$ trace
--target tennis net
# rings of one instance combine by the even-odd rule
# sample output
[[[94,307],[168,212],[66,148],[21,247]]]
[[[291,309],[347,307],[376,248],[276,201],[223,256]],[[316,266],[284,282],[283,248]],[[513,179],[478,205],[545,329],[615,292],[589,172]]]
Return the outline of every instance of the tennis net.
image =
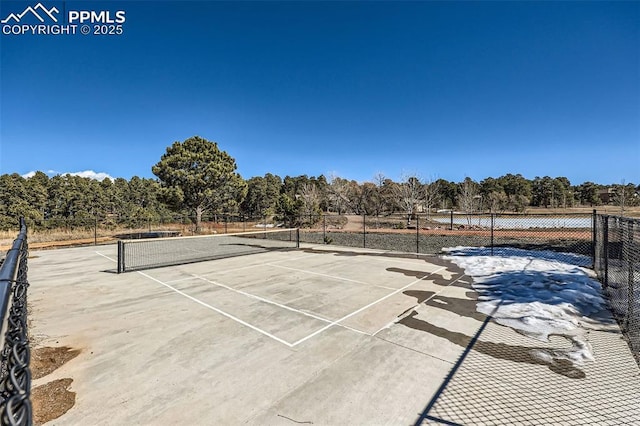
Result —
[[[297,228],[282,229],[226,234],[219,234],[203,236],[158,238],[132,240],[118,240],[118,263],[117,272],[122,273],[137,270],[191,263],[287,248],[299,248],[299,233]]]

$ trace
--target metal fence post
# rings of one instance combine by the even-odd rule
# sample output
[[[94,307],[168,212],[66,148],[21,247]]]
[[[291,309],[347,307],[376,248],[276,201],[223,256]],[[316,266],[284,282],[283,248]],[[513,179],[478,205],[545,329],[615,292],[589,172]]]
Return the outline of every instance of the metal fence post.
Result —
[[[363,213],[363,248],[366,248],[366,214]]]
[[[326,233],[326,214],[323,214],[323,243],[327,244]]]
[[[419,225],[420,227],[419,220],[419,216],[420,215],[416,214],[416,253],[419,253]]]
[[[453,208],[450,212],[450,230],[453,230]]]
[[[490,213],[490,240],[491,254],[493,257],[494,253],[494,222],[495,224],[494,216],[495,218],[494,213]]]
[[[608,242],[609,238],[609,216],[604,216],[603,231],[603,247],[604,269],[604,273],[603,282],[605,290],[608,286],[608,274],[609,252]]]
[[[596,267],[596,248],[597,230],[596,232],[597,226],[597,214],[596,209],[593,209],[592,226],[592,241],[591,245],[592,259],[592,265],[595,270]]]
[[[97,230],[98,222],[97,215],[94,219],[94,245],[97,245]]]
[[[296,248],[300,248],[300,228],[296,228]]]

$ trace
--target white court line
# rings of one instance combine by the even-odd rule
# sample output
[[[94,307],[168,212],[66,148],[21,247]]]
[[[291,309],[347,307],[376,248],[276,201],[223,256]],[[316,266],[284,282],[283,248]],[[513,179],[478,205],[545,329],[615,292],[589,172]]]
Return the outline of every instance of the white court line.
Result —
[[[295,313],[297,313],[316,319],[326,323],[332,323],[331,319],[324,318],[314,314],[293,308],[289,306],[272,301],[265,298],[230,287],[221,283],[215,282],[208,279],[204,277],[193,274],[193,277],[200,279],[212,284],[229,290],[260,301],[277,306]],[[348,326],[340,325],[339,326],[361,334],[368,334],[366,333]]]
[[[338,280],[356,283],[365,285],[370,286],[383,288],[389,290],[395,290],[395,288],[377,285],[364,282],[356,280],[335,276],[330,275],[296,268],[288,267],[280,265],[274,265],[268,262],[268,265],[273,266],[279,268],[291,270],[324,277],[333,279]]]
[[[117,263],[117,260],[111,258],[106,255],[103,254],[97,251],[95,251],[95,253],[115,263]]]
[[[193,277],[191,276],[189,276],[187,277],[173,280],[165,281],[168,284],[178,283],[181,282],[191,280],[193,280]]]
[[[422,304],[424,304],[440,294],[441,293],[448,287],[462,278],[466,276],[464,274],[452,281],[448,284],[442,288],[442,289],[423,301]],[[374,336],[383,330],[398,322],[398,321],[402,319],[403,318],[397,317],[386,325],[378,330],[370,336]],[[406,310],[407,313],[410,309],[413,310],[418,306],[421,304],[417,304],[412,307]]]
[[[355,315],[384,300],[429,277],[434,274],[446,268],[447,267],[442,267],[421,278],[416,280],[397,290],[347,315],[333,322],[311,334],[305,337],[300,339],[292,344],[292,347],[294,347],[301,343],[318,334],[323,332],[329,328]]]
[[[308,257],[308,255],[304,255],[306,256],[301,256],[293,258],[287,259],[277,260],[269,262],[258,263],[256,264],[239,267],[212,272],[218,274],[224,274],[241,270],[255,268],[282,262],[290,261],[294,261],[303,258]],[[262,254],[261,252],[256,254]]]
[[[170,285],[163,282],[140,271],[135,271],[139,274],[168,288],[181,295],[195,302],[220,314],[256,331],[281,343],[291,348],[294,346],[290,343],[254,326],[248,323],[206,303],[175,288]],[[95,253],[108,259],[114,262],[117,261],[105,255],[96,251]]]
[[[137,273],[162,285],[187,298],[197,303],[222,315],[247,327],[262,334],[275,340],[289,347],[293,347],[294,345],[276,336],[250,324],[240,319],[217,308],[202,301],[179,290],[161,281],[142,272],[137,271]]]
[[[331,320],[309,313],[300,310],[266,299],[262,297],[245,292],[241,290],[235,289],[224,284],[213,281],[201,276],[192,273],[192,276],[199,279],[207,282],[216,286],[224,288],[233,292],[241,294],[247,297],[280,307],[287,310],[297,313],[319,320],[330,324]]]
[[[335,321],[331,321],[327,319],[284,305],[263,298],[210,280],[201,276],[194,274],[191,275],[196,278],[238,293],[282,308],[297,313],[328,323],[326,326],[307,336],[298,340],[292,344],[225,312],[179,290],[157,279],[139,271],[137,273],[159,283],[184,296],[204,306],[281,343],[289,347],[294,347],[303,342],[323,332],[333,326],[338,326],[360,334],[374,336],[382,330],[388,327],[397,321],[397,319],[372,334],[367,333],[349,326],[344,325],[339,323],[394,295],[446,268],[442,267],[377,300]],[[276,265],[273,263],[289,261],[295,259],[284,259],[284,260],[265,263],[268,265],[326,277],[341,280],[370,285],[370,284],[354,280],[298,269]],[[256,264],[224,271],[223,273],[262,266],[266,264]],[[101,253],[96,251],[96,254],[104,257],[113,262],[117,261]],[[430,300],[444,290],[444,287],[441,291],[433,295],[428,299],[425,302]],[[463,275],[447,285],[447,287],[465,276]],[[176,282],[187,280],[192,277],[171,281]],[[381,286],[375,286],[391,290],[392,288]],[[302,256],[298,258],[308,257]]]

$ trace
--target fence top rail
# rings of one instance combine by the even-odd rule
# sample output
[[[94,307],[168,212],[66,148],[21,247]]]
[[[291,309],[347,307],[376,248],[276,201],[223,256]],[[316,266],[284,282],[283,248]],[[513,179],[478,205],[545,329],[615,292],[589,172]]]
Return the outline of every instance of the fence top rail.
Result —
[[[626,221],[635,223],[640,225],[640,218],[636,218],[624,216],[605,214],[597,214],[597,216],[607,219],[612,218]]]
[[[21,251],[26,240],[26,232],[27,232],[25,223],[23,219],[21,219],[21,229],[19,235],[14,241],[11,248],[7,252],[3,262],[0,268],[0,282],[7,282],[5,281],[14,282],[17,276],[19,260]]]

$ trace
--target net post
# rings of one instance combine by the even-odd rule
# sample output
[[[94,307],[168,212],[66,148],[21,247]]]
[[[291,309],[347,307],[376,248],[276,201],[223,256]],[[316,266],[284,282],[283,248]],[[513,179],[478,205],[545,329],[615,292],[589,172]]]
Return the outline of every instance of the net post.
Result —
[[[117,273],[119,274],[124,272],[124,250],[125,252],[124,244],[120,239],[117,244]]]

